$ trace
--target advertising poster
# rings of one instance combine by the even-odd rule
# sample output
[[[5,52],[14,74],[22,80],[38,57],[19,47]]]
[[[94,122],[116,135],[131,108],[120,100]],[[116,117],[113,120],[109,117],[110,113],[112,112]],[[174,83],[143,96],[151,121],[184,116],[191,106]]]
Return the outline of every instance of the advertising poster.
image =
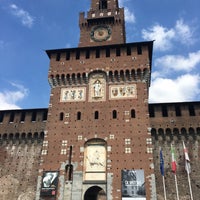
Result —
[[[146,200],[145,182],[144,175],[144,170],[122,170],[122,200]]]
[[[42,183],[41,192],[41,196],[56,196],[56,193],[58,181],[58,172],[54,171],[47,171],[49,172],[44,172],[43,174]]]

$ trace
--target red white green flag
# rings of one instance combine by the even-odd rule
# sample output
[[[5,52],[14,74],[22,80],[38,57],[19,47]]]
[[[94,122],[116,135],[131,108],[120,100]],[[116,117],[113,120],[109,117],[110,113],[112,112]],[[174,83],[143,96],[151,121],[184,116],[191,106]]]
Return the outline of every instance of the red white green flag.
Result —
[[[171,144],[171,148],[172,162],[171,164],[172,168],[172,172],[175,173],[176,173],[177,166],[176,161],[174,149],[172,145]]]
[[[190,159],[189,158],[188,151],[185,145],[184,140],[183,142],[183,146],[185,158],[185,168],[188,174],[191,173]]]

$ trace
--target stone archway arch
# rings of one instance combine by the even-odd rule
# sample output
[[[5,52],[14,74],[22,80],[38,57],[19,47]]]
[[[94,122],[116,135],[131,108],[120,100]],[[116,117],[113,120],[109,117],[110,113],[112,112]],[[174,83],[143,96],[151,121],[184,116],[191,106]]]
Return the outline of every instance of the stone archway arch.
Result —
[[[85,193],[84,196],[84,200],[106,200],[106,193],[101,187],[97,186],[93,186],[89,188],[88,188]]]

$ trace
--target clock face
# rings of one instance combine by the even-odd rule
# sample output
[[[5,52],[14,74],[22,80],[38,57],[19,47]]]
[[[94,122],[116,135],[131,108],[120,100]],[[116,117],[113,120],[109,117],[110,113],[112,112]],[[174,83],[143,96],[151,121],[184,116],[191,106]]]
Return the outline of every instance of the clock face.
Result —
[[[91,39],[94,41],[98,42],[105,41],[109,39],[111,34],[111,28],[108,26],[104,25],[101,25],[97,26],[93,27],[93,28],[91,32]]]

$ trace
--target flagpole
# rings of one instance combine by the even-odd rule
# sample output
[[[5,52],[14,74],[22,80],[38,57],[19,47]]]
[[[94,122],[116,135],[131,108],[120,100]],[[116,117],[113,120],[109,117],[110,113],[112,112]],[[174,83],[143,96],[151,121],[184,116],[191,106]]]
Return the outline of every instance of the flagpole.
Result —
[[[164,170],[164,160],[161,147],[160,148],[160,170],[162,177],[163,182],[164,196],[164,200],[166,200],[166,190],[165,185]]]
[[[176,174],[174,173],[175,180],[176,192],[177,196],[177,200],[179,200],[179,194],[178,187]]]
[[[166,195],[165,180],[164,176],[162,176],[163,178],[163,182],[164,194],[164,200],[167,200]]]
[[[193,200],[192,188],[191,187],[191,182],[189,173],[187,173],[188,177],[188,180],[190,192],[191,200]]]
[[[179,200],[179,194],[177,181],[176,172],[176,167],[177,169],[176,162],[174,149],[171,143],[171,147],[172,159],[172,172],[174,173],[175,183],[176,188],[177,200]]]
[[[190,161],[187,149],[183,140],[183,145],[185,157],[185,168],[187,173],[188,179],[188,181],[190,193],[191,200],[193,200],[193,197],[191,185],[190,174],[191,172]]]

